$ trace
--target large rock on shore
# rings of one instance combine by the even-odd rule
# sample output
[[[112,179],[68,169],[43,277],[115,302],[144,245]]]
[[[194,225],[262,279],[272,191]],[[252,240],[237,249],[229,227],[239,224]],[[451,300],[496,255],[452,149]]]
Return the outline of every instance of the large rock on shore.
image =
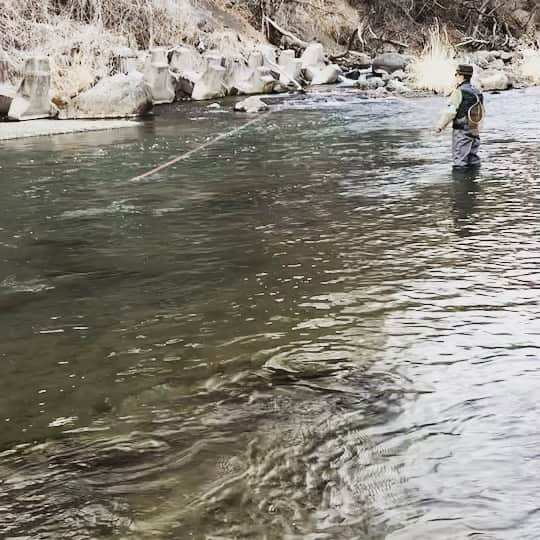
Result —
[[[512,83],[511,79],[508,74],[503,71],[495,70],[487,70],[479,73],[477,77],[480,84],[483,90],[487,91],[506,90],[512,87]]]
[[[145,83],[143,75],[139,72],[132,72],[126,75],[119,74],[102,79],[92,88],[81,94],[70,103],[65,111],[61,111],[60,118],[110,118],[131,117],[145,114],[152,109],[152,99]]]
[[[382,78],[378,77],[370,77],[368,78],[361,78],[354,84],[357,88],[363,91],[371,91],[376,90],[385,86],[385,83]]]
[[[373,70],[376,71],[382,70],[388,73],[392,73],[399,70],[404,70],[411,60],[411,57],[409,56],[397,53],[385,53],[375,57],[373,61]]]

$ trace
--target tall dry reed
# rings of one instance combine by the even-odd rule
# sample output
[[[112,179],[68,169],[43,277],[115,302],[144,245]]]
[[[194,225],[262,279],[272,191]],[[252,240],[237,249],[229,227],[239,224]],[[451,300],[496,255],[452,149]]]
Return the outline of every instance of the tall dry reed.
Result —
[[[428,43],[420,57],[413,62],[410,67],[412,75],[413,84],[417,89],[434,91],[441,94],[448,94],[455,87],[455,80],[454,76],[456,64],[454,49],[451,44],[446,30],[436,26],[430,29],[428,35]]]

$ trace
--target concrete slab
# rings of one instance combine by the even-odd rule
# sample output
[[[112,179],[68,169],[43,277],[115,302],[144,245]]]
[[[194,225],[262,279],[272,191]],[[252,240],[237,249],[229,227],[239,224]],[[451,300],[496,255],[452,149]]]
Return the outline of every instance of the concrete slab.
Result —
[[[73,133],[104,130],[132,127],[140,126],[140,122],[125,120],[52,120],[44,119],[19,122],[0,122],[0,141],[28,137]]]

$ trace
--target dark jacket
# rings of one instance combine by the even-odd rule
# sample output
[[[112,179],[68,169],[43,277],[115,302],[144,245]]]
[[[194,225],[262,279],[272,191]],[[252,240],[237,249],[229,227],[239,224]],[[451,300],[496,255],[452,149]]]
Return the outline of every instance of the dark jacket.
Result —
[[[465,129],[468,125],[468,113],[471,107],[472,107],[479,102],[483,105],[483,96],[481,91],[472,85],[469,81],[466,81],[458,87],[462,95],[462,99],[453,123],[453,129]]]

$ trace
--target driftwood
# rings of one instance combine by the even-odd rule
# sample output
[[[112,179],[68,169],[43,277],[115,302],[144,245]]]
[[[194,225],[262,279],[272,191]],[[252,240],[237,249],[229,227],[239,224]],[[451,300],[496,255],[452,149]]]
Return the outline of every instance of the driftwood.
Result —
[[[265,15],[263,19],[263,23],[265,28],[266,35],[270,42],[272,42],[270,34],[270,27],[274,29],[278,34],[281,34],[281,43],[272,43],[275,45],[282,45],[284,44],[293,48],[306,49],[309,44],[283,28],[274,21],[269,17]]]
[[[465,47],[465,46],[478,44],[479,45],[489,45],[490,43],[491,42],[485,40],[472,38],[469,38],[455,45],[456,49],[458,47]]]
[[[387,38],[383,35],[382,37],[378,37],[365,19],[361,23],[358,28],[356,28],[350,37],[347,49],[344,53],[331,57],[333,61],[341,59],[345,57],[350,53],[355,40],[357,38],[362,47],[362,51],[365,50],[367,41],[370,39],[382,43],[388,43],[402,49],[410,48],[408,44],[392,39]],[[364,33],[367,29],[371,35],[364,39]]]

